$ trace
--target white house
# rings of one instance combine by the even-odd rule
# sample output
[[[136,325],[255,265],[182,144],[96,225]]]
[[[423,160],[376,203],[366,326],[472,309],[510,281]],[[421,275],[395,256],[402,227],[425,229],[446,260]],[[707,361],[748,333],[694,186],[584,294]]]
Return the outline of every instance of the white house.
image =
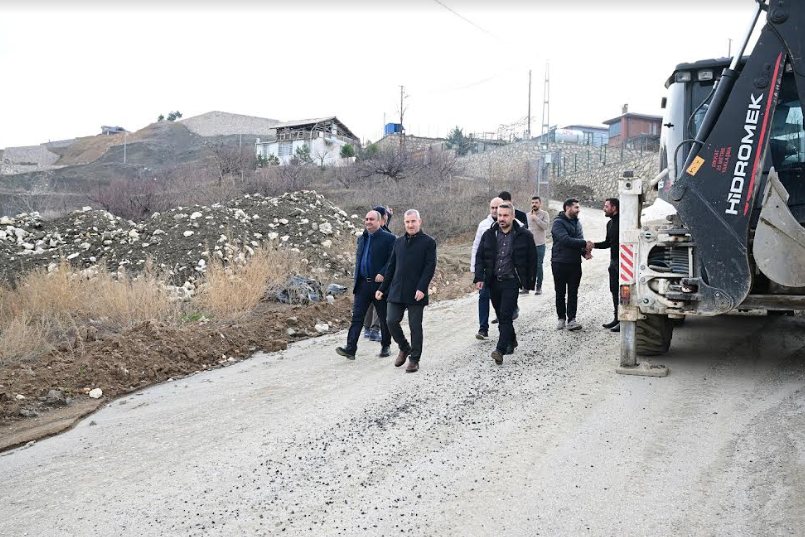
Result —
[[[276,125],[276,140],[262,140],[258,138],[255,143],[257,158],[267,158],[271,155],[276,156],[282,164],[286,164],[295,157],[297,149],[306,146],[310,148],[310,158],[318,165],[337,165],[344,161],[340,157],[342,147],[350,143],[356,150],[360,142],[358,138],[335,116],[285,122]]]

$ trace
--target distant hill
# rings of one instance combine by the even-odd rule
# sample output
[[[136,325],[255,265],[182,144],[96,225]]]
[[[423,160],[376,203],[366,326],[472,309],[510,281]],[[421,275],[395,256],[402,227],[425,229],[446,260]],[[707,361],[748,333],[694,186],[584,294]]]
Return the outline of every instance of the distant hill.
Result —
[[[62,210],[76,209],[86,204],[86,193],[116,179],[133,180],[151,179],[209,164],[214,147],[238,148],[245,155],[253,154],[256,138],[271,139],[275,134],[273,127],[278,120],[214,111],[177,122],[164,121],[152,124],[125,137],[121,134],[79,138],[70,143],[20,149],[6,148],[3,155],[7,162],[5,175],[0,175],[0,198],[34,192],[26,195],[49,195],[55,193],[63,197]],[[41,153],[48,156],[46,169],[14,174],[13,162],[8,162],[9,154],[29,159]],[[126,163],[122,163],[125,143]]]
[[[180,120],[180,123],[196,134],[207,137],[212,136],[221,136],[247,134],[267,136],[275,136],[274,126],[278,124],[279,120],[256,117],[217,111],[213,111],[197,116]]]

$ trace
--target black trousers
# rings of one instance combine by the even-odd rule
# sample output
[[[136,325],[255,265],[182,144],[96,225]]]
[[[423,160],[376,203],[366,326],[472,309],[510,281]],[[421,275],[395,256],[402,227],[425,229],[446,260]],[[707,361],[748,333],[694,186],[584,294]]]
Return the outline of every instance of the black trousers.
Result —
[[[357,345],[360,337],[367,311],[372,304],[373,304],[377,311],[380,323],[381,337],[381,345],[386,346],[390,345],[391,341],[390,333],[386,322],[387,308],[387,304],[385,300],[375,300],[375,293],[378,289],[380,284],[373,281],[369,282],[364,279],[359,279],[357,285],[354,296],[351,324],[348,333],[346,350],[354,353],[357,349]]]
[[[387,305],[387,318],[388,328],[394,340],[398,345],[400,350],[406,352],[410,351],[409,360],[413,362],[418,362],[421,357],[423,345],[423,332],[422,325],[424,305],[418,305],[389,302]],[[411,340],[410,345],[406,338],[400,325],[406,309],[408,312],[408,322],[411,335]]]
[[[492,304],[499,321],[499,338],[496,349],[502,353],[506,352],[509,346],[513,345],[516,340],[516,336],[513,324],[513,316],[518,306],[519,289],[519,282],[517,278],[513,278],[502,281],[493,280],[490,285],[490,296]]]
[[[618,266],[614,262],[609,265],[608,271],[609,275],[609,283],[610,291],[612,295],[614,311],[614,319],[618,319],[619,293],[619,277]]]
[[[578,291],[582,274],[582,270],[581,263],[551,263],[552,271],[554,279],[556,307],[557,315],[560,320],[575,320],[577,312]],[[564,302],[567,296],[567,303]]]

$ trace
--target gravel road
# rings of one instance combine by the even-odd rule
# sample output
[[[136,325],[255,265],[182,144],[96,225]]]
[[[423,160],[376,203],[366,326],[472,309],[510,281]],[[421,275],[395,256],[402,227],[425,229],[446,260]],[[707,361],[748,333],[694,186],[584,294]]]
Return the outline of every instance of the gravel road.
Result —
[[[659,379],[616,376],[618,337],[599,328],[611,316],[606,277],[607,251],[584,266],[580,305],[581,332],[556,331],[550,278],[544,295],[523,297],[517,326],[520,348],[498,368],[489,357],[494,341],[476,342],[476,298],[472,296],[427,307],[424,354],[419,374],[407,374],[374,355],[380,345],[362,342],[356,362],[347,361],[333,353],[344,333],[301,342],[281,353],[256,356],[235,366],[160,385],[114,402],[64,434],[0,456],[0,535],[325,535],[805,535],[805,417],[802,394],[805,371],[805,324],[800,317],[735,316],[690,320],[675,336],[674,347],[662,361],[672,369],[670,377]],[[605,220],[596,209],[581,212],[589,238],[603,238]]]

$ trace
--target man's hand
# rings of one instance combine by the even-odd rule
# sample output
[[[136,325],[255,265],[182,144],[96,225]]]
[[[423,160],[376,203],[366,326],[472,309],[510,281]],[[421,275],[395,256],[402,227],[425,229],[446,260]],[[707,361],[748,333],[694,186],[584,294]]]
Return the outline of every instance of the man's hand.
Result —
[[[588,240],[586,243],[586,250],[589,254],[594,247],[594,243],[593,242]]]
[[[374,281],[378,283],[382,283],[384,280],[384,276],[381,274],[377,274],[374,280]]]
[[[384,207],[389,214],[393,216],[393,212],[392,208],[388,206],[384,206]]]
[[[482,290],[484,285],[484,282],[482,281],[480,281],[476,283],[476,287],[478,290]]]
[[[378,290],[375,294],[375,299],[378,300],[382,300],[383,298],[383,294],[382,292]]]
[[[584,259],[589,260],[591,260],[593,258],[592,254],[588,252],[584,257]]]
[[[416,301],[420,301],[424,298],[425,294],[421,291],[417,290],[415,294],[415,299]]]

